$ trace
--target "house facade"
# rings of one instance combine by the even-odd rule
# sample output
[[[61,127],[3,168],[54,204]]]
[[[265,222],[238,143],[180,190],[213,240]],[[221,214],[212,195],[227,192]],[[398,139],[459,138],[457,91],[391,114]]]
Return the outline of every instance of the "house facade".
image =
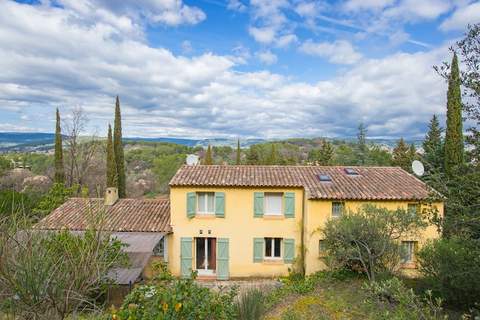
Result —
[[[293,268],[303,268],[307,275],[326,268],[324,261],[325,251],[321,229],[329,219],[334,219],[348,211],[356,212],[363,204],[371,204],[393,210],[400,208],[416,213],[431,207],[437,208],[439,215],[443,215],[443,203],[440,197],[435,201],[430,200],[435,193],[416,177],[397,167],[282,166],[183,165],[171,180],[169,199],[119,199],[115,189],[108,189],[105,199],[72,198],[39,222],[34,228],[41,230],[57,230],[66,229],[76,232],[87,230],[91,221],[101,217],[100,227],[129,245],[126,250],[132,262],[129,268],[113,271],[112,277],[119,283],[128,285],[151,276],[151,264],[156,261],[165,261],[173,275],[188,277],[194,269],[200,279],[270,278],[285,275]],[[438,237],[437,228],[430,226],[416,234],[401,240],[406,252],[402,266],[408,268],[415,268],[415,250],[427,240]]]
[[[288,274],[290,269],[301,266],[310,274],[326,268],[323,257],[325,255],[321,229],[329,219],[333,219],[348,211],[357,211],[359,207],[367,203],[394,210],[398,208],[418,212],[432,205],[443,215],[443,201],[430,202],[432,192],[423,182],[400,168],[384,167],[332,167],[310,166],[198,166],[183,166],[171,180],[170,205],[170,224],[173,231],[167,237],[169,252],[168,262],[171,272],[178,276],[189,276],[192,269],[196,270],[200,278],[224,280],[234,278],[257,277],[274,277]],[[415,250],[427,240],[438,237],[436,227],[430,226],[418,234],[401,240],[406,252],[403,267],[408,268],[415,267]]]

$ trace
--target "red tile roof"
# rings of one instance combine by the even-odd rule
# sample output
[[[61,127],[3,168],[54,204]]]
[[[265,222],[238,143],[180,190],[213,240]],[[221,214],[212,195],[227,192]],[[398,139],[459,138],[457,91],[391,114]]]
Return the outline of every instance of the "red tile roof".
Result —
[[[64,229],[73,230],[84,230],[90,225],[92,220],[98,219],[102,221],[98,224],[102,230],[114,232],[170,232],[170,201],[166,199],[120,199],[112,206],[104,206],[104,199],[97,198],[93,199],[77,198],[71,198],[65,203],[35,225],[35,229],[54,230]]]
[[[335,166],[262,166],[242,165],[238,166],[222,165],[197,165],[193,166],[183,165],[169,183],[171,187],[187,186],[220,187],[297,187],[304,188],[309,199],[368,200],[422,200],[430,196],[432,191],[427,185],[417,178],[399,167],[357,167]],[[318,175],[327,175],[331,178],[331,182],[320,182]],[[348,175],[345,171],[346,167],[354,169],[359,175]]]

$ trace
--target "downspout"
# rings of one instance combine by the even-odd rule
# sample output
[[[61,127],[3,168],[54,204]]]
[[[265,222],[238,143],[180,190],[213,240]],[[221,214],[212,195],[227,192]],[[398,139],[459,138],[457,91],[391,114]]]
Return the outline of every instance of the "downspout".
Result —
[[[302,275],[306,275],[306,262],[305,257],[306,253],[306,249],[305,245],[306,241],[305,236],[306,232],[306,192],[303,188],[302,206],[301,237],[301,251],[302,269],[301,271]]]

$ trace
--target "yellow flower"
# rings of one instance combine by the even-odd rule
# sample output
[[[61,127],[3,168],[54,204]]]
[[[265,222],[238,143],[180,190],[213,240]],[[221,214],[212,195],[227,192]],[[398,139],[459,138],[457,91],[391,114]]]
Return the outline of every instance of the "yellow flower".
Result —
[[[118,318],[119,317],[115,314],[112,315],[112,320],[117,320]]]
[[[169,306],[168,305],[167,303],[163,303],[163,306],[162,307],[164,312],[166,312],[167,311]]]
[[[179,302],[175,304],[175,311],[177,312],[181,309],[182,305],[183,304]]]

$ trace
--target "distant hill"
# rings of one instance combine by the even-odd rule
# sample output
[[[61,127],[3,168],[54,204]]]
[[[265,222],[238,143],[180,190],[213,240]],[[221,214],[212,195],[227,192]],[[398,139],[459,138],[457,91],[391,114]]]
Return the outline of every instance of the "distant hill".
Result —
[[[0,153],[11,152],[44,152],[52,149],[54,141],[54,133],[32,133],[10,132],[0,132]],[[198,146],[205,147],[209,145],[216,146],[225,146],[236,147],[237,139],[218,138],[202,139],[173,138],[167,137],[149,138],[137,137],[126,137],[126,141],[166,142],[193,147]],[[367,139],[368,142],[380,145],[392,150],[398,139]],[[270,140],[260,139],[241,139],[241,143],[242,149],[251,145],[267,142]],[[284,141],[294,141],[298,144],[307,143],[313,139],[303,139],[294,139],[274,140],[279,142]],[[355,138],[346,137],[340,138],[328,139],[333,141],[337,140],[350,141],[354,141]],[[421,139],[406,141],[410,143],[414,143],[417,147],[421,147]]]

